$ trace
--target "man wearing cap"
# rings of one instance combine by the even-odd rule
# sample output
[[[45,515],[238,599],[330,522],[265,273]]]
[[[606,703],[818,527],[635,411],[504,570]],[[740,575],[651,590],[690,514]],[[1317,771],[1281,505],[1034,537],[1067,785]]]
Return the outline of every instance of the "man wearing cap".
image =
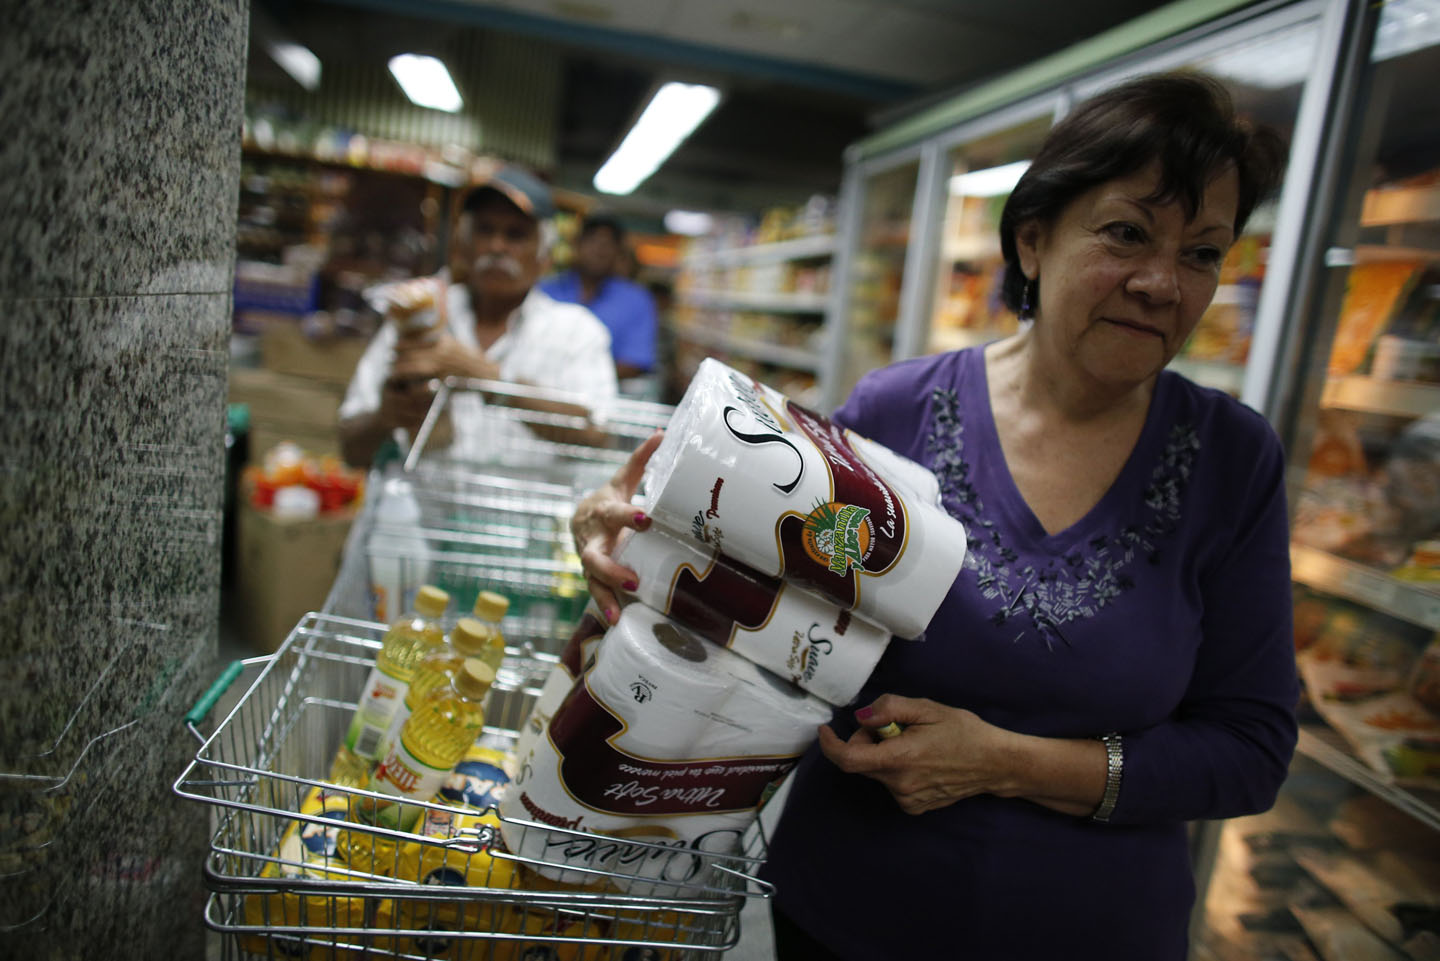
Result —
[[[592,311],[609,329],[617,376],[623,380],[648,374],[654,367],[658,321],[653,299],[645,287],[617,275],[625,239],[624,227],[614,218],[600,213],[586,218],[576,241],[574,268],[542,282],[541,289],[555,300],[583,305]]]
[[[501,166],[477,177],[457,216],[448,274],[388,286],[380,297],[388,317],[361,358],[339,411],[341,448],[347,462],[367,466],[380,446],[399,427],[415,433],[430,406],[432,380],[452,376],[506,381],[584,395],[586,406],[548,401],[517,401],[517,405],[594,417],[618,393],[608,330],[590,311],[578,305],[558,303],[535,286],[548,262],[554,206],[547,186],[515,166]],[[457,444],[482,446],[495,443],[497,418],[486,418],[482,397],[471,394],[455,396],[450,409]],[[401,331],[405,320],[434,315],[435,325],[411,324]]]

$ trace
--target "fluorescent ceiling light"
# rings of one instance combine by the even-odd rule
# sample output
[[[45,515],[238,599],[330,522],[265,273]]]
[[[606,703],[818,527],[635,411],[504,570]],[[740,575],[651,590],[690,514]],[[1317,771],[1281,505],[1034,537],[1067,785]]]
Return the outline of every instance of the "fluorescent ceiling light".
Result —
[[[669,233],[687,236],[700,236],[709,233],[713,227],[714,219],[710,214],[703,212],[681,210],[677,209],[667,212],[664,216],[663,221],[665,228]]]
[[[444,64],[434,57],[412,54],[400,54],[389,60],[389,68],[406,95],[411,101],[420,106],[454,113],[459,111],[464,103],[461,96]]]
[[[621,195],[630,193],[654,172],[717,105],[720,97],[718,89],[709,86],[668,82],[658,90],[620,145],[595,175],[593,185],[601,192]]]
[[[321,77],[321,63],[317,56],[307,48],[299,44],[287,42],[272,42],[267,49],[273,60],[300,85],[311,92],[318,88]]]
[[[978,170],[952,176],[949,182],[949,193],[958,196],[989,197],[1009,194],[1030,165],[1031,161],[1023,160],[1000,166]]]

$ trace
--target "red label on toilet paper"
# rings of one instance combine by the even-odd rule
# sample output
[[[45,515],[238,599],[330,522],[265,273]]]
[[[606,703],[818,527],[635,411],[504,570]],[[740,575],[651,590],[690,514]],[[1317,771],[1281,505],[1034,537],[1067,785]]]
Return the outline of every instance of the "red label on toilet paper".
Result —
[[[799,755],[683,760],[653,760],[634,756],[617,749],[610,741],[624,730],[624,721],[593,696],[587,683],[577,683],[550,721],[550,737],[560,758],[560,778],[572,798],[596,810],[623,815],[721,814],[755,808],[768,785],[790,771]]]
[[[682,566],[675,578],[666,613],[704,638],[721,646],[728,646],[735,626],[755,631],[768,622],[778,601],[782,582],[731,559],[717,556],[709,569],[699,576],[688,566]]]
[[[844,436],[843,430],[824,417],[787,400],[785,410],[800,432],[815,445],[829,468],[832,499],[815,503],[806,516],[792,511],[783,516],[777,526],[784,578],[805,584],[850,609],[858,602],[861,574],[880,575],[891,569],[905,551],[907,532],[905,508],[898,494],[857,455]]]

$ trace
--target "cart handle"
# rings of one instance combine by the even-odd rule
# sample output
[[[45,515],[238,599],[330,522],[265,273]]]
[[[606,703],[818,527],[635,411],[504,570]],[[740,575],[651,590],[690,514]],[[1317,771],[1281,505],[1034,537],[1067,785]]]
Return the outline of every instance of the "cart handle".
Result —
[[[191,726],[198,725],[211,711],[219,699],[242,673],[246,664],[245,660],[239,659],[232,661],[185,715],[184,720]]]

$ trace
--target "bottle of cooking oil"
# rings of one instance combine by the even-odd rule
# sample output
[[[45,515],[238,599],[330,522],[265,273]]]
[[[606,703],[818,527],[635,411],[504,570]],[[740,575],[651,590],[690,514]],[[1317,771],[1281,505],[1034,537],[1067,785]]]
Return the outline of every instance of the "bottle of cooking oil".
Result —
[[[441,620],[449,603],[449,594],[436,586],[425,585],[417,592],[414,611],[397,620],[386,634],[374,668],[370,674],[343,745],[359,757],[372,761],[378,759],[381,740],[398,705],[403,702],[416,666],[425,654],[441,646],[445,642]]]
[[[372,790],[409,800],[428,801],[435,796],[482,730],[484,721],[482,702],[494,679],[494,671],[480,658],[467,658],[450,683],[433,689],[422,699],[402,728],[399,737],[376,770],[371,786]],[[409,831],[424,809],[408,805],[393,804],[386,806],[377,805],[373,823]]]
[[[501,623],[509,608],[509,600],[501,594],[491,591],[481,591],[477,596],[473,609],[474,619],[482,625],[485,632],[485,653],[477,655],[491,667],[494,675],[498,677],[505,654],[506,643],[501,628]]]
[[[490,592],[482,592],[475,606],[477,618],[461,618],[452,630],[446,644],[426,654],[417,666],[405,697],[396,710],[381,744],[379,756],[386,757],[409,717],[430,691],[449,683],[461,671],[465,658],[479,658],[491,666],[492,672],[498,672],[498,659],[494,659],[493,648],[498,645],[501,659],[504,652],[504,641],[499,632],[499,622],[508,607],[508,602],[503,596]]]

